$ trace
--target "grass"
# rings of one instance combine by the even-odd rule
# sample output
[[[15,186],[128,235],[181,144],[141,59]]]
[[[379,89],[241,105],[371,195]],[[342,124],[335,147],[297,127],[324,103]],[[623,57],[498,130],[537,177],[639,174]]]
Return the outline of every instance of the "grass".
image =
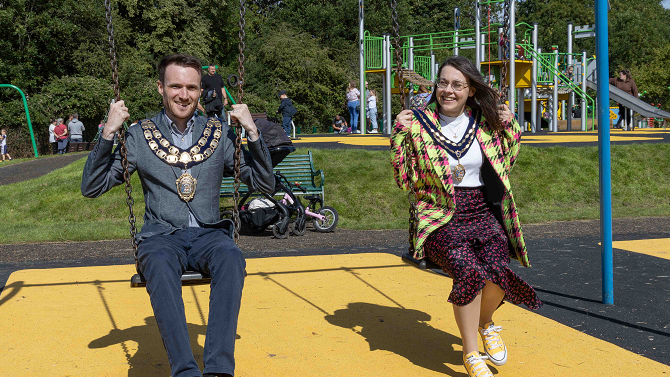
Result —
[[[123,187],[119,186],[99,198],[89,199],[82,197],[79,190],[84,158],[38,179],[0,187],[0,215],[4,237],[1,243],[94,240],[129,237],[128,214]],[[512,184],[522,223],[534,223],[565,220],[595,219],[599,216],[598,156],[596,147],[561,147],[541,148],[524,146],[511,175]],[[398,229],[407,227],[407,195],[395,186],[388,151],[370,151],[355,149],[323,150],[313,149],[315,168],[324,170],[326,183],[326,204],[335,207],[340,215],[339,227],[353,229]],[[612,185],[613,213],[614,217],[670,216],[670,144],[641,144],[637,145],[612,146]],[[135,205],[138,227],[142,224],[144,205],[139,179],[133,175]],[[299,149],[296,153],[306,153],[307,149]]]

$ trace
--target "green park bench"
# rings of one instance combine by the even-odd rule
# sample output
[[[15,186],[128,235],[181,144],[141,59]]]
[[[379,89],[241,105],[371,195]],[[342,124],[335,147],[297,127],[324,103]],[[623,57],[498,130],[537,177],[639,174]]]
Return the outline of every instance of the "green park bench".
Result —
[[[303,195],[313,195],[318,194],[324,201],[324,174],[322,170],[315,170],[311,150],[306,154],[290,154],[274,168],[274,172],[281,172],[293,186],[296,181],[307,192],[297,189],[292,190],[294,195],[298,196]],[[234,177],[224,177],[221,184],[220,193],[221,198],[233,196],[233,191]],[[243,197],[249,193],[249,187],[242,183],[239,189],[240,196]],[[260,196],[260,193],[253,193],[249,196]]]

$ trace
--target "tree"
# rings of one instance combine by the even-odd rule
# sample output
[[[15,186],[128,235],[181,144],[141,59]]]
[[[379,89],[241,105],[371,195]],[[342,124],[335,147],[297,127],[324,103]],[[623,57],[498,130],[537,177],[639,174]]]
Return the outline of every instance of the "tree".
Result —
[[[347,72],[330,58],[327,48],[319,46],[319,40],[308,33],[299,31],[286,24],[279,24],[279,30],[267,29],[262,40],[256,39],[250,46],[251,51],[247,66],[247,74],[248,80],[245,91],[258,97],[264,101],[256,101],[257,111],[265,111],[272,116],[280,105],[276,95],[280,89],[286,90],[293,101],[298,112],[295,117],[296,124],[306,126],[316,126],[325,131],[332,116],[339,112],[345,100],[344,91],[347,80]]]
[[[654,50],[645,63],[632,69],[632,74],[636,82],[641,93],[646,92],[643,98],[647,101],[653,103],[661,103],[663,109],[670,112],[670,44],[667,44]]]

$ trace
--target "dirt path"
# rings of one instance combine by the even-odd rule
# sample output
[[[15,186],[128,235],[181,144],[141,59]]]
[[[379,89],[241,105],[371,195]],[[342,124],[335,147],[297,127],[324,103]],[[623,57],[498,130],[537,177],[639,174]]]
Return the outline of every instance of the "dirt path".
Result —
[[[87,153],[69,153],[67,154],[41,158],[10,165],[5,167],[0,166],[0,185],[6,185],[40,177],[60,168],[64,167],[75,161],[87,156]]]

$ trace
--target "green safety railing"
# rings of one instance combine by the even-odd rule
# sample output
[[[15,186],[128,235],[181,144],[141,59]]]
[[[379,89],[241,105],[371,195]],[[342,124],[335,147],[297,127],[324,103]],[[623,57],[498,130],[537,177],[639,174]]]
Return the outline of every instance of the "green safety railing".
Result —
[[[554,66],[557,59],[561,59],[561,54],[551,53],[538,53],[529,45],[524,46],[526,52],[537,59],[538,63],[538,74],[537,81],[538,85],[542,84],[547,85],[553,85],[554,77],[556,75],[558,76],[559,88],[566,88],[575,92],[578,97],[586,100],[587,108],[590,102],[592,108],[595,108],[595,100],[584,91],[582,90],[580,85],[576,84],[567,76]],[[591,111],[591,131],[593,131],[595,126],[595,113]],[[577,54],[573,54],[575,58],[581,58],[581,56]],[[563,53],[563,58],[567,59],[567,54]],[[575,59],[575,61],[579,61],[581,59]],[[550,76],[550,80],[546,79]]]
[[[431,80],[431,56],[414,56],[414,70],[415,72],[428,80]]]
[[[35,158],[38,157],[38,153],[34,134],[28,107],[26,97],[22,90],[14,85],[8,84],[0,84],[0,87],[12,88],[18,91],[22,98],[23,103],[27,121],[33,148]]]
[[[409,49],[409,38],[413,38],[414,71],[430,81],[430,56],[420,55],[424,52],[445,49],[473,47],[477,44],[474,39],[475,35],[475,29],[462,29],[458,32],[458,40],[456,40],[456,31],[408,35],[400,37],[403,65],[406,69]],[[524,48],[526,60],[534,57],[538,60],[537,74],[536,78],[538,85],[553,85],[555,75],[558,75],[559,87],[566,88],[575,92],[579,98],[585,99],[595,109],[595,100],[585,92],[576,84],[561,72],[561,67],[567,68],[567,53],[537,53],[528,42],[531,38],[533,27],[525,22],[521,22],[515,25],[519,28],[526,28],[523,34],[526,44],[522,41],[516,44]],[[371,36],[367,30],[364,35],[365,51],[365,69],[383,69],[383,37]],[[496,38],[488,42],[484,42],[482,46],[498,46],[497,28],[502,25],[498,23],[493,23],[481,27],[481,35],[495,34]],[[503,2],[505,0],[490,0],[480,4],[486,5]],[[395,67],[395,60],[394,48],[391,46],[391,64]],[[579,62],[582,54],[572,54],[574,62]],[[591,112],[592,123],[590,130],[594,129],[595,114]],[[559,69],[557,70],[553,67],[558,57]],[[472,39],[466,41],[462,39]],[[395,80],[391,80],[393,85]]]
[[[444,49],[475,47],[475,29],[463,29],[458,31],[458,40],[456,40],[456,31],[451,31],[435,33],[419,34],[402,36],[399,41],[402,49],[403,67],[407,67],[407,59],[409,48],[409,38],[413,38],[413,45],[412,49],[415,54],[418,53]],[[366,69],[381,69],[383,64],[383,37],[371,36],[368,30],[364,32],[365,63]],[[497,33],[497,27],[501,25],[497,23],[491,23],[491,34]],[[490,44],[497,45],[497,36]],[[487,35],[489,31],[482,29],[482,35]],[[392,52],[392,59],[396,58]],[[490,43],[486,42],[485,45]]]
[[[371,69],[383,69],[383,51],[384,37],[375,37],[370,35],[369,31],[365,31],[364,36],[364,42],[365,64],[366,70]]]

